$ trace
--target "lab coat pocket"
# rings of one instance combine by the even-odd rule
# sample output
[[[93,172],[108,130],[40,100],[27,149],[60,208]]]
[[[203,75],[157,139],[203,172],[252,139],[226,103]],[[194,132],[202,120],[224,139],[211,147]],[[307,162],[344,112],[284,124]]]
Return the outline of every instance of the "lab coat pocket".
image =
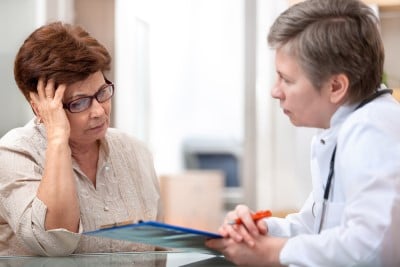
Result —
[[[343,202],[328,202],[326,213],[325,224],[324,229],[325,227],[325,229],[334,227],[339,225],[343,216],[343,212],[345,205],[345,203]]]

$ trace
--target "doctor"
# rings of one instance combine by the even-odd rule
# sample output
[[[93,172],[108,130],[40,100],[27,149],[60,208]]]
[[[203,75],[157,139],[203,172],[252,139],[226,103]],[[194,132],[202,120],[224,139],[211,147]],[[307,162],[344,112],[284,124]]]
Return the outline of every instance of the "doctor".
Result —
[[[281,108],[295,126],[321,128],[320,132],[313,138],[311,148],[311,169],[313,189],[300,211],[285,218],[270,218],[254,222],[251,218],[252,210],[244,205],[239,205],[227,215],[219,231],[225,238],[208,240],[206,245],[221,252],[235,264],[257,266],[400,266],[400,106],[387,89],[380,87],[383,72],[384,50],[378,27],[378,21],[369,7],[357,0],[307,0],[291,7],[280,15],[274,23],[268,35],[268,44],[276,50],[276,61],[277,81],[272,91],[272,96],[280,101]],[[244,224],[231,226],[227,222],[240,217]]]

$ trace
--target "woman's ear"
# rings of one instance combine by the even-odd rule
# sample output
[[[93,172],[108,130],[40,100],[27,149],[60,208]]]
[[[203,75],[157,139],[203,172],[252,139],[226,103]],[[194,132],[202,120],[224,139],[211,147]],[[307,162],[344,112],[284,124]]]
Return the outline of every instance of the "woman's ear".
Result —
[[[38,116],[39,118],[39,114],[38,109],[35,103],[32,99],[32,97],[29,101],[31,107],[33,111],[37,118]]]
[[[349,90],[349,80],[346,74],[339,74],[333,76],[330,81],[330,101],[335,104],[340,104],[345,102],[348,90]]]

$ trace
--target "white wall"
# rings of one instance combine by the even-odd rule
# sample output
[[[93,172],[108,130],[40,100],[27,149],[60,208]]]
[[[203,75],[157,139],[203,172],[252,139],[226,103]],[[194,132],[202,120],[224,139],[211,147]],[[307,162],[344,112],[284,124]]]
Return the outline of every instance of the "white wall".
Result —
[[[270,90],[275,78],[274,58],[266,43],[266,36],[269,26],[276,17],[287,5],[286,1],[273,1],[255,0],[256,13],[245,13],[245,0],[176,0],[164,1],[160,0],[142,1],[116,0],[116,75],[118,90],[116,105],[116,126],[125,130],[147,142],[154,153],[156,169],[159,174],[179,172],[183,169],[181,146],[186,138],[218,139],[231,140],[241,143],[245,141],[254,141],[255,151],[248,150],[244,157],[244,161],[255,168],[254,175],[247,175],[246,187],[248,186],[246,202],[261,208],[292,209],[300,207],[310,189],[309,164],[309,141],[313,130],[296,129],[281,112],[275,100],[270,98]],[[148,49],[142,49],[142,53],[148,54],[148,72],[143,76],[137,75],[139,66],[146,67],[146,58],[135,52],[141,44],[139,30],[144,24],[148,41]],[[246,42],[251,45],[255,42],[255,60],[244,58],[250,54],[245,52]],[[256,19],[254,30],[246,27],[246,31],[258,31],[254,34],[245,34],[245,20],[250,21]],[[254,117],[244,118],[245,110],[245,96],[247,108],[255,108]],[[244,136],[245,120],[255,120],[255,124],[246,124],[248,135]],[[247,95],[252,89],[257,97],[250,101]],[[142,80],[148,87],[137,88],[138,80]],[[255,65],[254,69],[255,73],[248,73],[251,64]],[[248,76],[245,81],[246,70]]]
[[[0,0],[0,34],[1,38],[0,53],[0,72],[1,90],[0,105],[1,109],[0,116],[0,137],[11,129],[17,127],[22,126],[34,116],[29,105],[15,83],[13,69],[14,60],[19,48],[31,32],[46,22],[61,19],[67,22],[72,19],[72,1],[70,0],[8,0]]]
[[[117,76],[120,103],[127,103],[124,108],[117,104],[116,126],[127,129],[136,135],[140,127],[137,123],[141,116],[146,116],[148,120],[149,134],[141,137],[147,141],[153,151],[157,172],[162,173],[177,172],[182,170],[182,142],[187,138],[220,138],[241,141],[243,137],[243,52],[244,48],[242,0],[177,0],[127,1],[121,0],[116,2],[117,17]],[[143,105],[142,100],[135,98],[141,91],[133,85],[142,77],[134,77],[135,69],[135,52],[137,23],[136,18],[148,25],[149,43],[149,83],[148,108],[144,115],[136,110],[137,106]],[[127,114],[125,120],[117,114]],[[129,34],[126,30],[128,25],[132,26]],[[125,49],[119,55],[118,48]],[[130,120],[132,127],[127,126]],[[132,11],[128,15],[126,10]]]
[[[297,128],[292,125],[287,117],[280,109],[278,100],[272,99],[270,93],[276,77],[274,61],[274,51],[268,48],[266,38],[269,28],[277,16],[288,6],[286,1],[271,1],[257,0],[257,30],[256,89],[256,121],[254,130],[257,143],[257,147],[254,155],[245,155],[256,162],[255,197],[255,208],[270,208],[274,210],[294,210],[300,208],[311,189],[311,181],[309,165],[310,140],[315,131],[314,129]]]
[[[1,38],[0,53],[0,72],[1,90],[0,105],[1,109],[0,116],[0,137],[12,128],[24,125],[28,120],[32,113],[29,108],[28,104],[22,94],[18,89],[14,80],[13,66],[15,56],[20,46],[29,33],[35,28],[36,24],[35,1],[13,0],[2,0],[0,3],[0,34]]]

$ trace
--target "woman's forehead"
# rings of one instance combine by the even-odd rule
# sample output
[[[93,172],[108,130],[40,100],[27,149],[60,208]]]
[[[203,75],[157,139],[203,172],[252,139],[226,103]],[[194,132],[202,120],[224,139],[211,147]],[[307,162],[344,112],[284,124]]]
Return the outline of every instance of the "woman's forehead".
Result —
[[[92,95],[97,92],[100,87],[105,83],[105,80],[103,75],[100,71],[90,75],[84,80],[79,81],[71,84],[67,86],[67,89],[65,93],[64,98],[66,100],[80,96]]]

